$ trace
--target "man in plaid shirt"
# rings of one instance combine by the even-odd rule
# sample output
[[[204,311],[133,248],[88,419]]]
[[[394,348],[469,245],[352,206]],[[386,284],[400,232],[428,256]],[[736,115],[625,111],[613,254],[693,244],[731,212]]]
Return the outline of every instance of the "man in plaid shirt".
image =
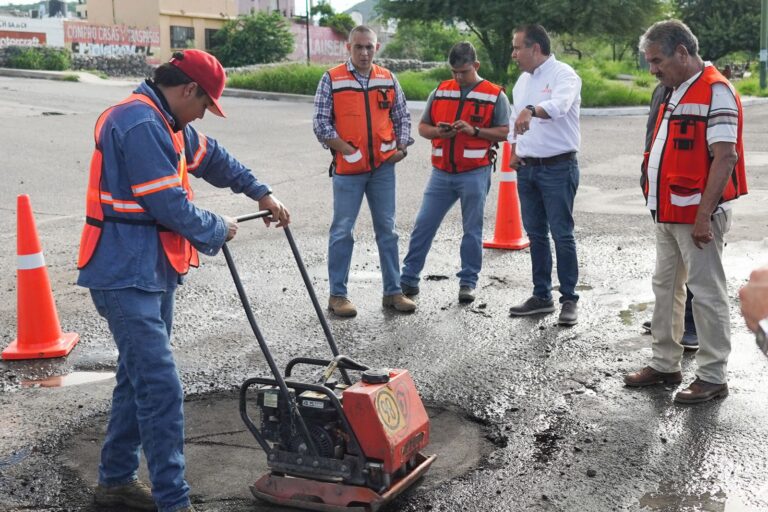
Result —
[[[395,164],[407,156],[407,145],[414,143],[410,136],[411,121],[402,89],[392,73],[372,62],[379,45],[375,32],[366,26],[358,26],[351,31],[346,46],[350,54],[348,61],[333,68],[323,75],[315,94],[313,126],[317,138],[333,155],[332,171],[333,187],[333,218],[329,234],[328,266],[330,291],[329,308],[336,316],[351,317],[358,313],[348,296],[347,285],[354,243],[353,230],[364,195],[370,208],[378,249],[383,282],[383,306],[402,312],[415,311],[415,303],[403,295],[400,285],[398,238],[395,228]]]

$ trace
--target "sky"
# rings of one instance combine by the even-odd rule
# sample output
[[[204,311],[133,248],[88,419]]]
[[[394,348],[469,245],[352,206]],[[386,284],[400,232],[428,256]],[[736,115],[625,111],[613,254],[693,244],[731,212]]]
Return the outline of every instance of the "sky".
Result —
[[[330,0],[330,4],[332,5],[336,12],[342,12],[356,4],[362,0]],[[35,4],[39,3],[39,0],[17,0],[13,1],[5,0],[0,0],[0,6],[11,4]],[[306,0],[295,0],[295,12],[298,14],[305,14],[305,4]],[[318,0],[312,0],[316,2]]]

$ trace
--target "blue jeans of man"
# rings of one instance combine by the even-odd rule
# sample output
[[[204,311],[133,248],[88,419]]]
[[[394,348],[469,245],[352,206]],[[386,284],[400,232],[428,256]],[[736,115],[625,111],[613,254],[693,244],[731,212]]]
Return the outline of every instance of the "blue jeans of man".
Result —
[[[554,241],[561,303],[566,300],[578,301],[576,286],[578,279],[578,263],[574,232],[573,205],[579,182],[579,168],[576,158],[547,165],[523,165],[518,168],[518,187],[524,228],[530,241],[530,250],[532,265],[533,295],[543,300],[552,300],[552,269],[553,263],[549,235],[550,231]]]
[[[123,485],[136,479],[139,465],[139,450],[143,448],[149,471],[153,497],[160,512],[170,512],[189,506],[189,487],[184,477],[185,463],[183,450],[184,438],[183,392],[170,347],[175,288],[165,292],[148,292],[133,287],[115,290],[91,290],[91,296],[99,314],[106,319],[118,349],[116,384],[113,393],[111,414],[102,450],[99,471],[99,483],[108,487]]]
[[[444,217],[456,202],[460,201],[462,217],[463,235],[460,247],[461,270],[456,274],[460,281],[460,286],[467,286],[474,289],[477,285],[479,273],[482,267],[482,242],[483,216],[486,198],[491,184],[491,166],[486,166],[474,170],[458,173],[450,173],[434,168],[425,190],[421,207],[416,219],[407,254],[404,260],[401,282],[411,286],[417,286],[432,242]]]
[[[368,173],[349,175],[333,174],[333,218],[329,233],[328,258],[329,288],[332,296],[346,297],[348,293],[347,284],[350,270],[354,241],[353,230],[365,195],[370,210],[378,250],[383,283],[383,296],[401,294],[399,265],[398,236],[395,230],[396,188],[395,165],[385,163]]]

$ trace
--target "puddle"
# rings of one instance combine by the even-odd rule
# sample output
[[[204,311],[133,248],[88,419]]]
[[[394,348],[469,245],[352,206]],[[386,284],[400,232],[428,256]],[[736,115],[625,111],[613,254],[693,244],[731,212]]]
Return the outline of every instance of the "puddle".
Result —
[[[704,492],[700,494],[693,494],[682,491],[684,487],[676,483],[667,482],[659,486],[658,492],[647,493],[639,499],[641,510],[651,512],[676,512],[686,510],[706,512],[725,512],[726,508],[727,496],[722,490]]]
[[[650,302],[646,302],[642,303],[630,304],[627,309],[621,310],[619,313],[620,319],[621,317],[623,325],[633,325],[635,321],[635,313],[645,312],[654,303]]]
[[[115,378],[115,372],[96,372],[78,371],[66,375],[54,376],[48,377],[44,379],[32,380],[22,380],[20,385],[24,388],[38,388],[36,387],[51,388],[74,386]]]

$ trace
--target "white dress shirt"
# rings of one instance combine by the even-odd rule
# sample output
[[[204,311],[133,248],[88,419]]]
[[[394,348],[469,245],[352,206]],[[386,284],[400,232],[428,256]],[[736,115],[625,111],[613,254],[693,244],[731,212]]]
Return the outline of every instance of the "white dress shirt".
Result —
[[[508,141],[516,145],[516,154],[522,158],[528,157],[545,158],[580,150],[580,130],[579,121],[581,97],[581,79],[569,65],[556,60],[555,55],[551,56],[531,73],[525,72],[519,77],[513,89],[513,102]],[[514,135],[514,122],[519,114],[527,105],[537,106],[546,111],[551,119],[531,118],[530,128],[524,135]]]

